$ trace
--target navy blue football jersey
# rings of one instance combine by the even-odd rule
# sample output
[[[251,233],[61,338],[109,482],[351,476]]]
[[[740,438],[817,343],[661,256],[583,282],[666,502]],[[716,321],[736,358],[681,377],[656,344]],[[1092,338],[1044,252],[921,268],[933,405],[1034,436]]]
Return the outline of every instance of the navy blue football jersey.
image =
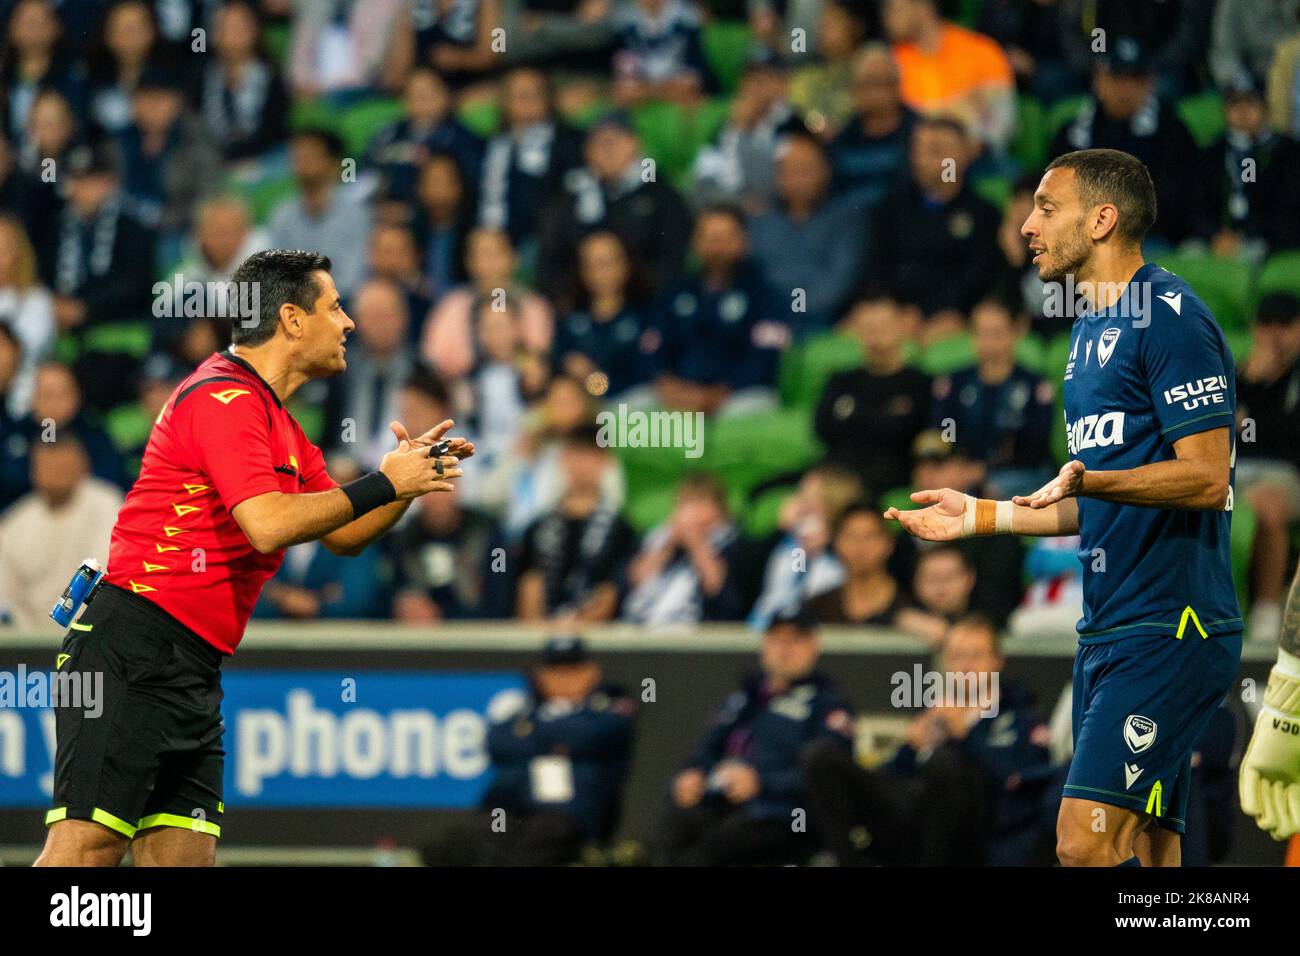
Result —
[[[1064,377],[1064,402],[1069,452],[1091,471],[1125,470],[1175,458],[1174,441],[1198,432],[1225,427],[1230,429],[1232,479],[1235,475],[1235,373],[1230,351],[1214,316],[1181,278],[1148,262],[1137,271],[1118,303],[1101,313],[1082,312],[1073,323],[1071,350]],[[1242,623],[1232,577],[1230,552],[1231,484],[1226,509],[1212,512],[1138,507],[1079,497],[1084,606],[1078,628],[1081,644],[1161,633],[1196,637],[1241,631]]]

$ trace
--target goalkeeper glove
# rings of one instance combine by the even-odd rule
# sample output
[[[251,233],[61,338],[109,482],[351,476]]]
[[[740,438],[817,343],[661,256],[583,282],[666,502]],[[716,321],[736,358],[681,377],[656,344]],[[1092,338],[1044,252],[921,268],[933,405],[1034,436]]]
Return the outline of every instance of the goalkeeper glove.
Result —
[[[1242,810],[1277,841],[1300,832],[1300,658],[1280,649],[1278,662],[1272,669],[1252,737],[1240,766],[1239,791]]]

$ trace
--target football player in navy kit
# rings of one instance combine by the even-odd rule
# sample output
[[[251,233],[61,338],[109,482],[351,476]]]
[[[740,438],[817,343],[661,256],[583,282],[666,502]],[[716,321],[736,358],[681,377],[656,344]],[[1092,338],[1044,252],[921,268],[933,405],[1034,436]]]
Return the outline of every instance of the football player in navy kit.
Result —
[[[950,489],[925,490],[911,496],[921,509],[886,512],[918,538],[945,540],[982,534],[1080,535],[1084,598],[1073,692],[1075,750],[1057,821],[1057,855],[1064,865],[1179,865],[1194,742],[1237,676],[1243,625],[1233,586],[1229,547],[1234,452],[1235,378],[1231,353],[1213,316],[1182,279],[1144,260],[1140,244],[1156,217],[1155,189],[1142,162],[1119,150],[1091,149],[1066,154],[1051,162],[1034,196],[1034,210],[1021,228],[1049,294],[1073,288],[1078,297],[1070,357],[1063,376],[1070,459],[1054,479],[1032,494],[1007,501],[978,500]]]

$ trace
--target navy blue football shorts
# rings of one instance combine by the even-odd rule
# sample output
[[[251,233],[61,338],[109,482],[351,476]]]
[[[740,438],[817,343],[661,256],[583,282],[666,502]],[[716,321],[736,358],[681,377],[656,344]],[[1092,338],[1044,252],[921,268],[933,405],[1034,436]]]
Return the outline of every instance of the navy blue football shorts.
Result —
[[[1073,721],[1074,753],[1063,795],[1116,806],[1150,815],[1158,826],[1184,833],[1193,750],[1200,735],[1237,677],[1242,643],[1241,633],[1202,637],[1191,629],[1181,640],[1170,635],[1142,635],[1079,646],[1073,670]]]

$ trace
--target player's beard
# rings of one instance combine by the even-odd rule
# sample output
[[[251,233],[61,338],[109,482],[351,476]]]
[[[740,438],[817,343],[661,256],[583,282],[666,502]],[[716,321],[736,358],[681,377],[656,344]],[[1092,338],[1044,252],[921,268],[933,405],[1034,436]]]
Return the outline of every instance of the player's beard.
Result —
[[[1045,283],[1059,282],[1072,273],[1077,277],[1080,269],[1089,259],[1093,246],[1084,233],[1084,220],[1081,216],[1066,238],[1055,244],[1050,254],[1051,263],[1040,267],[1040,280]]]

